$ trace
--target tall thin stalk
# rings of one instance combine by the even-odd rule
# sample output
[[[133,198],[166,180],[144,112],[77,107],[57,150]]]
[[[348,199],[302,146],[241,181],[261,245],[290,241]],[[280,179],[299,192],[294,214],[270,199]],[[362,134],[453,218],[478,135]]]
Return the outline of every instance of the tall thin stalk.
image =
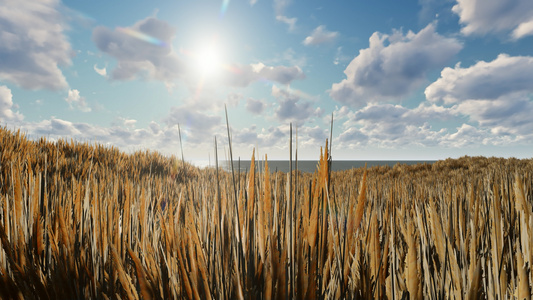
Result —
[[[227,106],[225,104],[225,112],[227,128],[228,138],[228,142],[230,154],[230,161],[232,173],[232,177],[235,200],[234,203],[237,217],[236,219],[238,231],[237,242],[238,240],[238,248],[239,262],[240,260],[239,267],[242,275],[244,273],[244,261],[242,245],[242,240],[240,236],[241,234],[241,227],[239,217],[240,216],[239,212],[238,203],[237,190],[235,176],[234,166],[233,162],[232,147],[229,123],[227,110]]]
[[[220,185],[220,180],[219,176],[217,140],[215,135],[214,143],[215,145],[215,159],[216,171],[217,193],[218,215],[218,219],[219,228],[218,232],[220,252],[223,258],[225,256],[224,249],[225,249],[222,226],[222,208],[221,204]],[[220,271],[221,278],[220,278],[222,285],[222,292],[224,299],[227,299],[226,290],[225,278],[224,273],[227,267],[223,264],[225,260],[222,260],[220,264],[221,272]]]

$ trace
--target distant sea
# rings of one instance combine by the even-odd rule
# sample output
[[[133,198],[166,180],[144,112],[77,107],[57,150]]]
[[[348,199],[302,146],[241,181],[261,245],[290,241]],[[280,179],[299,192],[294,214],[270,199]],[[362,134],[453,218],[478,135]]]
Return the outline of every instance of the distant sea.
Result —
[[[408,160],[397,160],[385,161],[371,160],[365,161],[361,160],[333,161],[332,162],[332,171],[338,171],[364,167],[366,163],[368,168],[375,166],[393,166],[397,164],[413,165],[426,163],[429,164],[434,164],[435,160],[428,161]],[[268,161],[269,170],[272,172],[278,171],[285,172],[289,172],[289,161],[277,160]],[[298,160],[298,170],[305,172],[313,172],[317,169],[318,161],[311,161],[307,160],[303,161]],[[249,170],[251,161],[243,161],[234,161],[234,168],[236,172],[240,166],[240,171],[244,172]],[[220,167],[228,171],[231,171],[231,166],[230,162],[222,161],[224,162],[220,162]],[[257,170],[261,171],[264,167],[264,162],[260,161],[256,161]],[[294,161],[292,165],[293,170],[296,169],[296,164]]]

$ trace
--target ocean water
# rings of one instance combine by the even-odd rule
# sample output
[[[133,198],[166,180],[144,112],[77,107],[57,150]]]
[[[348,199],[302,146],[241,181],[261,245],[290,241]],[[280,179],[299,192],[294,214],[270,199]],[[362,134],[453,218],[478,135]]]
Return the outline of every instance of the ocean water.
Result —
[[[437,161],[426,161],[404,160],[394,160],[386,161],[370,160],[366,161],[360,160],[338,161],[332,160],[332,171],[348,170],[354,168],[360,168],[365,166],[366,163],[367,167],[380,166],[393,166],[399,163],[400,164],[413,165],[426,163],[431,164]],[[289,172],[289,161],[276,160],[270,161],[269,159],[268,164],[270,172],[280,171],[283,172]],[[318,161],[312,161],[307,160],[303,161],[298,161],[298,170],[305,172],[313,172],[317,169]],[[234,161],[234,167],[235,171],[240,170],[241,172],[245,172],[249,171],[251,161]],[[229,161],[222,161],[219,166],[227,171],[231,171],[231,165]],[[264,167],[264,162],[260,161],[256,161],[256,166],[258,171],[262,171]],[[292,165],[293,170],[297,169],[294,161]]]

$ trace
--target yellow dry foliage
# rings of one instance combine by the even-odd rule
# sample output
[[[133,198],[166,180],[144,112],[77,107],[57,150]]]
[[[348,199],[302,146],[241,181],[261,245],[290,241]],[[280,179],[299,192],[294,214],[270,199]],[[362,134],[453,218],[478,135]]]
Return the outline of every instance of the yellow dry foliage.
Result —
[[[5,299],[262,299],[314,299],[318,298],[413,299],[478,299],[531,298],[533,249],[533,160],[469,157],[439,161],[433,164],[383,166],[331,172],[327,143],[314,174],[294,170],[292,176],[268,170],[268,162],[253,161],[252,166],[264,164],[264,171],[250,170],[235,175],[235,184],[231,173],[211,168],[199,169],[180,161],[151,152],[138,152],[128,156],[115,148],[70,141],[29,140],[23,134],[0,128],[0,298]]]

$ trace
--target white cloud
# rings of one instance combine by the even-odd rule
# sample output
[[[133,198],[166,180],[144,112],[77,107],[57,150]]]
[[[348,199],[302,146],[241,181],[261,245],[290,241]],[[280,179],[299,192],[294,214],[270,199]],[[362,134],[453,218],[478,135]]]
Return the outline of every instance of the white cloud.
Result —
[[[429,146],[437,145],[440,136],[444,131],[437,131],[433,130],[427,121],[445,120],[452,117],[452,111],[435,106],[427,106],[421,105],[414,109],[410,109],[397,105],[383,104],[381,105],[369,106],[355,113],[354,119],[363,126],[361,131],[372,140],[372,142],[378,145],[387,147],[402,146],[410,144],[415,144]]]
[[[410,31],[405,35],[397,30],[391,35],[382,34],[375,32],[369,39],[369,48],[360,50],[359,55],[354,58],[344,72],[347,78],[338,83],[333,84],[329,95],[334,99],[349,106],[364,106],[368,103],[394,100],[398,101],[418,88],[424,83],[427,72],[443,65],[452,57],[461,50],[462,46],[456,39],[444,37],[435,32],[434,24],[430,24],[416,34]]]
[[[248,98],[246,101],[246,110],[254,114],[261,114],[264,110],[266,108],[266,104],[261,100],[257,100],[252,98]]]
[[[118,117],[118,119],[123,127],[131,128],[135,128],[135,126],[137,122],[138,121],[134,119],[130,119],[122,117]]]
[[[530,115],[533,110],[533,57],[525,56],[510,56],[502,54],[490,62],[480,61],[470,67],[462,68],[459,64],[453,68],[444,68],[439,79],[427,87],[425,93],[428,100],[435,103],[441,103],[445,105],[451,105],[456,114],[468,117],[470,121],[476,123],[480,131],[486,132],[485,143],[502,143],[502,137],[506,137],[508,142],[523,140],[533,137],[533,120]]]
[[[457,4],[451,10],[460,17],[460,23],[465,26],[460,30],[464,35],[481,34],[486,34],[490,32],[504,32],[513,31],[513,37],[517,39],[533,33],[530,22],[533,22],[533,1],[529,0],[514,0],[510,1],[492,0],[457,0]]]
[[[45,120],[38,123],[30,123],[25,126],[26,128],[30,128],[30,133],[35,133],[41,136],[71,137],[76,136],[80,136],[83,131],[77,130],[76,125],[69,121],[58,119],[52,117],[50,120]]]
[[[229,93],[227,96],[225,104],[226,104],[230,107],[237,107],[239,103],[243,98],[243,95],[238,93]]]
[[[533,35],[533,18],[532,20],[520,24],[512,33],[513,38],[517,40],[523,37]]]
[[[118,122],[110,127],[86,123],[80,123],[54,118],[33,123],[27,122],[21,127],[30,135],[38,137],[45,136],[51,140],[68,139],[72,138],[80,142],[91,142],[96,141],[104,145],[112,145],[118,147],[123,151],[130,152],[147,149],[158,151],[164,154],[175,154],[179,148],[179,134],[177,125],[160,126],[158,123],[152,121],[147,128],[134,128],[135,120],[123,118],[119,118]],[[192,157],[196,157],[194,153],[199,152],[212,142],[212,135],[205,141],[196,140],[191,138],[194,135],[195,131],[188,128],[186,124],[181,124],[181,133],[187,146],[195,150],[190,152]]]
[[[251,6],[254,6],[257,2],[259,0],[250,0],[249,2]]]
[[[257,145],[260,149],[263,148],[269,148],[271,149],[284,147],[287,143],[285,137],[287,137],[287,131],[285,126],[272,126],[268,128],[263,128],[259,129],[254,125],[247,128],[239,129],[234,130],[232,134],[233,140],[237,145],[244,146],[248,145],[254,147]]]
[[[197,144],[207,141],[211,141],[217,131],[217,127],[221,124],[221,117],[217,115],[209,115],[191,106],[181,106],[179,107],[172,107],[168,115],[164,119],[164,121],[167,125],[167,127],[175,127],[179,124],[182,131],[182,137],[186,136],[190,142]],[[172,135],[168,137],[172,139]]]
[[[468,100],[461,103],[454,107],[457,113],[463,114],[469,116],[470,120],[478,123],[480,128],[484,128],[488,130],[494,135],[500,135],[512,136],[521,139],[525,139],[526,137],[533,138],[533,121],[532,117],[533,107],[533,102],[527,97],[504,96],[496,100]]]
[[[279,16],[276,16],[276,20],[283,23],[287,24],[289,28],[288,27],[289,31],[294,31],[297,20],[295,17],[291,18],[281,15],[277,15]]]
[[[495,100],[503,96],[520,93],[533,93],[533,57],[527,56],[509,56],[501,53],[497,58],[490,62],[480,61],[469,67],[463,68],[458,64],[453,68],[444,68],[441,73],[441,77],[426,88],[425,93],[427,99],[432,102],[442,102],[449,104],[478,99],[482,100],[491,99]]]
[[[97,74],[101,75],[102,76],[107,78],[107,72],[106,67],[100,68],[98,68],[96,64],[93,67],[93,68]]]
[[[155,135],[159,134],[159,133],[161,130],[160,126],[157,122],[153,121],[151,121],[149,125],[149,127],[153,134]]]
[[[175,29],[165,22],[154,17],[150,17],[136,23],[132,26],[127,28],[116,28],[114,31],[102,26],[94,28],[92,38],[97,47],[103,52],[113,57],[117,60],[117,64],[111,73],[111,78],[117,80],[131,80],[139,77],[145,79],[152,79],[159,80],[171,85],[173,80],[179,78],[182,74],[184,70],[184,64],[170,46],[175,33]]]
[[[312,45],[317,45],[327,43],[332,43],[338,36],[338,32],[335,32],[327,31],[325,26],[324,25],[320,25],[314,30],[313,31],[310,36],[306,37],[304,41],[303,40],[303,44],[307,46]]]
[[[317,125],[313,127],[307,126],[301,126],[297,128],[298,132],[298,146],[303,148],[312,149],[317,149],[325,144],[326,139],[329,139],[329,129],[324,129]]]
[[[480,145],[487,142],[487,137],[488,135],[486,131],[479,130],[479,129],[471,125],[467,124],[463,124],[459,127],[458,127],[456,132],[447,134],[443,136],[441,144],[448,147],[458,148],[462,148],[470,146]]]
[[[353,116],[353,111],[347,106],[343,106],[339,108],[337,105],[333,113],[335,119],[344,119],[350,117],[352,114]],[[330,118],[329,116],[328,118]]]
[[[66,99],[65,97],[65,101],[69,104],[70,109],[74,109],[74,107],[84,112],[90,112],[91,108],[87,106],[86,99],[80,95],[80,94],[79,90],[75,89],[71,89],[68,91],[68,95]]]
[[[255,124],[246,128],[234,130],[232,133],[234,146],[238,146],[242,154],[243,148],[247,148],[251,154],[251,149],[257,146],[261,149],[268,149],[267,153],[270,159],[281,154],[285,157],[289,144],[289,135],[290,129],[289,124],[285,124],[264,128],[258,128]],[[318,126],[297,126],[293,123],[293,142],[296,143],[296,133],[298,138],[298,148],[300,152],[303,149],[311,149],[314,151],[324,145],[326,138],[329,138],[329,129],[324,129]],[[293,148],[297,145],[293,144]]]
[[[241,145],[254,145],[259,142],[256,125],[251,125],[251,126],[238,130],[232,134],[233,140],[232,138],[233,143]]]
[[[232,86],[245,87],[256,81],[263,80],[271,81],[283,84],[289,84],[294,80],[306,78],[300,67],[296,66],[289,67],[283,66],[267,66],[262,63],[256,63],[258,64],[244,65],[235,65],[231,68],[236,71],[228,71],[223,77],[223,81],[227,84]]]
[[[266,129],[261,130],[261,132],[258,136],[262,142],[260,145],[267,147],[271,145],[275,147],[276,146],[280,147],[279,146],[286,143],[286,139],[284,138],[288,137],[287,131],[283,126],[280,126],[276,127],[270,127]]]
[[[296,22],[297,22],[297,18],[293,17],[294,18],[287,17],[285,14],[285,10],[288,5],[293,1],[289,0],[274,0],[274,8],[276,19],[277,21],[282,22],[288,25],[289,27],[289,31],[294,31]]]
[[[169,148],[159,146],[160,137],[152,133],[146,129],[136,129],[129,127],[124,127],[120,125],[116,125],[111,127],[106,127],[85,123],[78,123],[55,118],[34,123],[26,123],[23,128],[28,131],[29,135],[44,136],[52,140],[64,139],[68,139],[72,138],[80,142],[90,142],[97,141],[102,144],[116,146],[120,148],[124,151],[134,151],[143,149],[158,149],[163,152],[169,151]],[[168,144],[169,147],[174,144]]]
[[[417,146],[430,147],[439,145],[447,133],[447,129],[434,129],[429,122],[441,122],[451,120],[456,118],[456,112],[454,109],[441,107],[434,105],[422,104],[415,108],[411,109],[399,105],[385,104],[379,104],[375,105],[370,105],[357,111],[348,111],[347,107],[345,106],[337,110],[336,118],[337,122],[342,122],[343,131],[334,141],[335,144],[340,145],[341,148],[347,148],[351,149],[369,146],[381,148],[390,148],[412,146]]]
[[[313,103],[309,101],[302,100],[298,93],[285,89],[281,89],[276,86],[272,86],[272,95],[276,98],[278,102],[278,106],[275,110],[275,115],[277,119],[283,122],[291,121],[296,123],[300,125],[307,121],[310,117],[314,115],[315,110],[313,107]]]
[[[343,131],[334,141],[336,146],[341,148],[347,148],[352,149],[362,147],[368,143],[369,137],[365,134],[359,129],[355,127],[351,127]]]
[[[20,121],[23,119],[23,115],[18,112],[12,112],[13,105],[12,96],[11,90],[5,86],[0,86],[0,122],[15,121]]]
[[[0,6],[0,54],[0,79],[6,80],[26,89],[47,89],[58,90],[68,87],[66,80],[59,67],[70,65],[73,52],[67,38],[64,33],[67,27],[62,16],[58,10],[61,1],[55,0],[38,1],[28,0],[4,0]]]

